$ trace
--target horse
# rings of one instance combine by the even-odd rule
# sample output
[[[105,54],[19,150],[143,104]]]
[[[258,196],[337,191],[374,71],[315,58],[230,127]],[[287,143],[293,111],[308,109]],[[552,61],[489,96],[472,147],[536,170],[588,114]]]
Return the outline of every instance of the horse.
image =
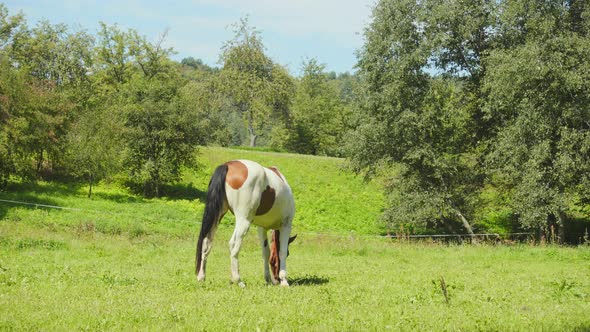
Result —
[[[262,255],[264,266],[264,277],[267,283],[278,284],[282,286],[289,286],[287,279],[286,260],[288,253],[288,246],[297,236],[290,237],[295,210],[295,205],[292,191],[283,174],[275,167],[264,167],[254,161],[246,160],[235,160],[224,163],[216,168],[209,182],[206,202],[196,252],[196,267],[197,281],[205,280],[207,258],[211,251],[213,239],[218,225],[229,209],[236,218],[235,228],[229,242],[231,269],[231,282],[245,288],[244,282],[240,279],[238,257],[243,239],[252,224],[258,227],[258,236],[262,250]],[[267,230],[272,230],[273,243],[271,256],[267,234]]]

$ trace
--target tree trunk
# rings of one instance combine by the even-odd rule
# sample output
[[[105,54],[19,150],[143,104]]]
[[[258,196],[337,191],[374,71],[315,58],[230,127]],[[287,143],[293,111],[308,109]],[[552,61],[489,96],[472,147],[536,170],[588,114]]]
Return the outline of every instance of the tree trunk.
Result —
[[[252,110],[250,109],[247,114],[248,122],[248,131],[250,138],[250,147],[255,147],[258,136],[255,131],[254,126],[254,122]]]
[[[250,139],[250,147],[255,147],[258,136],[255,132],[251,118],[249,120],[248,127],[248,131]]]
[[[564,212],[560,209],[557,214],[557,228],[558,226],[557,233],[557,242],[560,243],[564,243],[565,239],[565,223],[566,217]]]
[[[251,147],[255,147],[256,145],[256,143],[258,136],[254,134],[250,134],[250,141],[249,146]]]
[[[40,178],[42,178],[41,174],[41,170],[43,161],[43,150],[42,150],[38,152],[38,158],[36,168],[37,177]]]
[[[89,176],[89,187],[88,198],[91,198],[92,192],[93,181],[93,177],[91,173]]]
[[[472,243],[477,244],[478,242],[476,237],[469,223],[459,210],[455,210],[455,211],[457,215],[460,219],[467,231],[470,235],[472,240]]]

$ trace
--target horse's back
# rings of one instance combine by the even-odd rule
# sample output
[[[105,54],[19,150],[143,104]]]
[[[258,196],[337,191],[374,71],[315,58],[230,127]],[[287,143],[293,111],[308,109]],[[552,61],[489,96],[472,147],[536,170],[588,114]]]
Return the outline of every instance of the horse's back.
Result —
[[[252,221],[255,225],[269,229],[271,228],[276,229],[280,227],[284,219],[288,217],[292,218],[294,214],[294,202],[291,189],[283,175],[275,168],[267,168],[253,161],[247,160],[237,160],[228,163],[228,177],[229,181],[226,181],[226,193],[229,207],[236,216],[247,218]]]

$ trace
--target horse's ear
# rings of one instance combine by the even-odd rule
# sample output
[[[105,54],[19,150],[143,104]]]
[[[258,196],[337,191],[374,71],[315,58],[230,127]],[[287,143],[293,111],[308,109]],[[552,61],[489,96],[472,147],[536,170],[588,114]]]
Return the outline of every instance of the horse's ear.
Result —
[[[288,242],[289,244],[295,240],[297,236],[298,235],[294,235],[294,236],[289,238]]]

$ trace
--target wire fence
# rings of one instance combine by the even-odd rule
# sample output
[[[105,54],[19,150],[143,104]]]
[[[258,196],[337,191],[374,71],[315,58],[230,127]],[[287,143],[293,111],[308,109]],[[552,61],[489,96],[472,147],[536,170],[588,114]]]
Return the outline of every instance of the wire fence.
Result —
[[[29,206],[37,208],[55,209],[59,210],[80,212],[91,213],[106,216],[111,216],[126,217],[130,220],[137,220],[137,215],[118,211],[113,211],[99,210],[79,208],[69,207],[60,206],[47,204],[26,202],[21,201],[0,199],[0,203],[3,203],[16,205]],[[188,220],[183,220],[171,218],[161,218],[160,221],[164,220],[165,221],[186,223]],[[153,221],[155,220],[149,220],[149,218],[142,217],[143,220]],[[195,222],[200,223],[195,217]]]
[[[417,240],[446,240],[444,241],[453,240],[461,241],[468,240],[474,237],[478,240],[493,241],[514,239],[521,240],[529,240],[536,234],[532,232],[498,233],[481,233],[470,235],[472,234],[400,234],[378,235],[369,235],[349,234],[349,235],[329,233],[313,232],[299,232],[302,234],[330,237],[347,238],[353,238],[357,237],[366,238],[378,238],[404,241]]]
[[[323,232],[299,232],[297,233],[320,237],[353,238],[377,238],[397,240],[446,240],[456,240],[461,241],[474,237],[480,240],[489,240],[493,241],[513,239],[518,238],[518,240],[528,240],[536,234],[529,232],[501,233],[492,233],[464,234],[393,234],[381,235],[351,234],[342,234]],[[38,203],[27,202],[12,200],[0,199],[0,203],[50,209],[91,213],[114,216],[124,216],[132,218],[137,218],[137,216],[122,212],[118,212],[78,208]],[[180,222],[187,222],[186,220],[182,220],[166,218],[165,221]],[[200,223],[199,219],[195,218],[194,223]]]
[[[33,206],[39,208],[39,207],[48,208],[58,209],[63,210],[84,211],[92,211],[90,210],[86,210],[78,208],[64,207],[52,205],[36,203],[24,202],[20,201],[8,200],[0,199],[0,202],[4,203],[8,203],[18,205]]]

